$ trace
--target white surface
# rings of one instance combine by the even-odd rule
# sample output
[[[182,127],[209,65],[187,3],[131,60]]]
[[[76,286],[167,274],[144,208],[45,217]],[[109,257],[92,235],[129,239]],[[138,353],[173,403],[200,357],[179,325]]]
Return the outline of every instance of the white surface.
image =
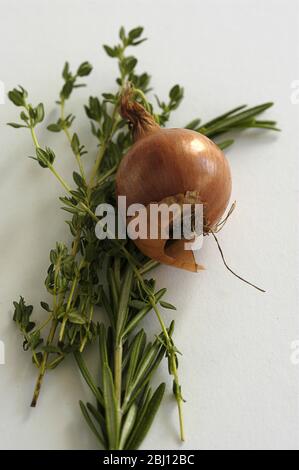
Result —
[[[186,97],[179,111],[173,115],[171,125],[182,126],[193,117],[208,118],[245,102],[252,105],[273,99],[276,104],[266,115],[278,120],[283,132],[277,135],[254,131],[243,135],[228,153],[233,175],[233,196],[238,202],[238,208],[219,237],[227,259],[239,272],[268,290],[264,295],[241,283],[227,272],[223,266],[213,240],[206,241],[201,258],[207,270],[197,276],[161,266],[155,273],[161,286],[168,286],[168,299],[176,304],[176,343],[183,352],[180,372],[186,404],[184,408],[187,440],[182,448],[221,449],[299,449],[299,367],[290,363],[291,342],[299,339],[298,316],[298,219],[297,215],[298,177],[298,107],[290,102],[291,82],[299,78],[298,35],[299,2],[278,0],[147,1],[37,0],[0,0],[0,77],[7,90],[20,83],[29,90],[32,102],[44,101],[52,121],[56,114],[54,103],[61,83],[60,72],[66,58],[74,67],[83,60],[90,60],[96,68],[88,80],[89,88],[78,92],[72,102],[72,109],[78,116],[76,124],[84,141],[93,145],[81,108],[88,94],[111,90],[116,71],[114,61],[106,57],[101,47],[102,43],[114,44],[120,24],[129,27],[144,25],[148,42],[138,48],[139,70],[151,71],[155,91],[163,98],[174,83],[184,84]],[[84,423],[77,405],[79,399],[90,398],[71,359],[46,378],[37,409],[28,408],[35,379],[35,371],[27,355],[22,352],[20,339],[12,322],[12,301],[21,294],[37,307],[41,298],[45,298],[43,282],[48,262],[48,252],[57,240],[68,240],[69,235],[58,199],[61,189],[48,173],[26,157],[33,152],[27,132],[6,127],[4,122],[16,120],[16,108],[8,103],[0,106],[1,135],[0,182],[0,248],[0,338],[6,345],[6,365],[0,365],[0,449],[58,449],[95,448],[96,444]],[[143,448],[169,449],[178,448],[176,408],[169,387],[167,397]],[[55,147],[58,165],[64,175],[68,176],[74,162],[62,135],[57,136],[44,131],[40,133],[41,140]],[[146,325],[154,332],[159,328],[152,316]],[[166,368],[159,373],[159,379],[168,380]],[[170,320],[174,314],[165,312],[165,317]]]

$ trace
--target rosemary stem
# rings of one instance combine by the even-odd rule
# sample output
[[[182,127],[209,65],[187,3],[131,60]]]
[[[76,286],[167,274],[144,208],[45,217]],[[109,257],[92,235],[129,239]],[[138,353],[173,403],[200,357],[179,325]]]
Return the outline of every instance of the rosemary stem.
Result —
[[[123,350],[122,339],[116,339],[116,342],[114,352],[114,383],[116,403],[117,416],[118,424],[118,428],[121,429],[122,417],[122,406],[121,399],[122,377],[122,360]]]

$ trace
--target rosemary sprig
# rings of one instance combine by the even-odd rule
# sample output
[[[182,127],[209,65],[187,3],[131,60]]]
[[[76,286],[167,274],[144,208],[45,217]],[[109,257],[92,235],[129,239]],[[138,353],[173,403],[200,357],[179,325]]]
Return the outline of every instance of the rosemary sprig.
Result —
[[[104,202],[115,204],[114,177],[121,159],[132,143],[130,132],[118,112],[119,101],[125,83],[129,80],[136,91],[136,98],[144,102],[160,124],[164,126],[183,98],[183,89],[177,84],[170,89],[168,101],[157,98],[158,111],[147,101],[150,79],[149,73],[136,73],[137,58],[127,54],[128,47],[134,47],[144,42],[142,26],[128,32],[122,27],[119,33],[120,42],[115,46],[104,45],[106,53],[117,60],[119,72],[116,82],[118,87],[117,91],[89,97],[85,110],[98,146],[91,174],[87,177],[83,156],[87,153],[73,127],[75,116],[65,111],[74,90],[85,85],[77,81],[91,73],[92,66],[84,61],[73,74],[67,61],[62,72],[63,82],[58,101],[61,117],[47,127],[50,132],[64,132],[74,155],[78,171],[74,171],[71,182],[64,180],[55,167],[55,151],[40,145],[36,128],[43,122],[45,114],[43,103],[34,106],[28,102],[28,92],[22,86],[9,92],[9,99],[21,109],[20,123],[8,123],[15,128],[29,129],[35,151],[33,158],[43,168],[49,170],[62,186],[64,193],[60,200],[70,217],[67,221],[72,237],[71,244],[58,243],[50,253],[50,263],[45,282],[46,289],[52,296],[51,304],[41,301],[41,307],[48,315],[38,325],[31,320],[33,309],[22,297],[15,303],[14,319],[24,338],[23,348],[31,351],[33,362],[39,371],[31,406],[36,405],[44,376],[48,370],[54,369],[70,353],[74,354],[78,366],[96,401],[96,405],[80,403],[81,410],[89,426],[98,439],[101,446],[110,449],[133,449],[140,445],[150,426],[164,394],[165,385],[161,384],[152,394],[150,382],[163,357],[167,358],[170,375],[173,379],[173,392],[179,409],[180,437],[184,439],[182,408],[183,399],[178,374],[178,350],[174,343],[174,322],[167,328],[161,315],[160,307],[174,309],[172,305],[162,299],[166,293],[166,289],[157,290],[153,279],[148,280],[143,277],[159,264],[143,256],[130,241],[118,240],[98,240],[95,234],[95,225],[98,220],[95,211],[99,203]],[[257,121],[256,116],[270,107],[272,102],[252,108],[238,107],[200,126],[200,119],[193,120],[185,127],[201,132],[213,139],[233,129],[237,131],[253,127],[277,130],[275,121]],[[96,338],[98,342],[100,354],[100,384],[96,384],[88,370],[82,355],[85,348]],[[145,316],[155,313],[161,330],[153,342],[149,342],[144,331],[137,329]],[[217,144],[224,149],[234,142],[231,138]],[[109,326],[98,321],[105,312]]]
[[[229,132],[233,130],[239,130],[253,128],[262,128],[277,131],[281,130],[276,127],[276,121],[267,121],[257,120],[256,117],[274,105],[271,102],[250,108],[246,105],[240,106],[212,120],[197,128],[196,130],[201,133],[212,139]],[[218,143],[220,148],[224,149],[233,144],[234,140],[232,139]]]

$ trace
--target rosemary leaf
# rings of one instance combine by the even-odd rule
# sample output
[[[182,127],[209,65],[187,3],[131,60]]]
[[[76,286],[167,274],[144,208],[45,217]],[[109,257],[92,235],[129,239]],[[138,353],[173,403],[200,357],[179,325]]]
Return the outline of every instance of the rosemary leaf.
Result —
[[[80,402],[79,402],[82,413],[88,425],[99,441],[101,445],[104,445],[104,441],[102,436],[97,429],[89,415],[89,414],[85,406],[81,400]]]
[[[103,384],[103,393],[105,413],[107,432],[108,436],[109,450],[118,449],[119,444],[119,439],[120,425],[118,413],[117,404],[114,386],[112,375],[111,371],[107,363],[104,363],[102,372]]]
[[[139,418],[138,425],[134,429],[129,439],[126,444],[125,449],[138,449],[149,430],[161,403],[165,390],[165,385],[163,382],[156,390],[153,395],[149,402],[145,405],[142,413]]]

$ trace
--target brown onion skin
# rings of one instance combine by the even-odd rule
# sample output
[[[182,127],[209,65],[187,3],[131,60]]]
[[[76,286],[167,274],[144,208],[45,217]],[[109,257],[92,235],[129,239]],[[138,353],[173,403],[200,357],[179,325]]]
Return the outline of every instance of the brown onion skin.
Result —
[[[136,141],[120,163],[116,179],[116,193],[127,197],[127,205],[134,203],[147,204],[160,201],[166,197],[189,191],[197,191],[204,207],[205,226],[212,229],[220,219],[228,205],[231,193],[231,176],[228,161],[223,153],[211,140],[195,131],[177,128],[169,129],[157,128]]]
[[[127,206],[136,203],[147,205],[154,202],[162,202],[166,198],[172,197],[176,200],[187,197],[187,192],[196,193],[196,200],[201,202],[204,206],[204,232],[209,232],[217,224],[227,207],[231,193],[231,178],[229,165],[224,154],[211,140],[195,131],[184,129],[161,129],[152,116],[140,103],[133,100],[132,91],[128,86],[122,97],[120,110],[122,117],[130,122],[135,143],[121,161],[116,176],[116,194],[127,198]],[[138,248],[149,257],[163,263],[191,271],[196,272],[204,268],[196,262],[194,254],[191,250],[184,250],[184,239],[172,241],[169,246],[164,237],[158,239],[138,239],[134,241]]]

